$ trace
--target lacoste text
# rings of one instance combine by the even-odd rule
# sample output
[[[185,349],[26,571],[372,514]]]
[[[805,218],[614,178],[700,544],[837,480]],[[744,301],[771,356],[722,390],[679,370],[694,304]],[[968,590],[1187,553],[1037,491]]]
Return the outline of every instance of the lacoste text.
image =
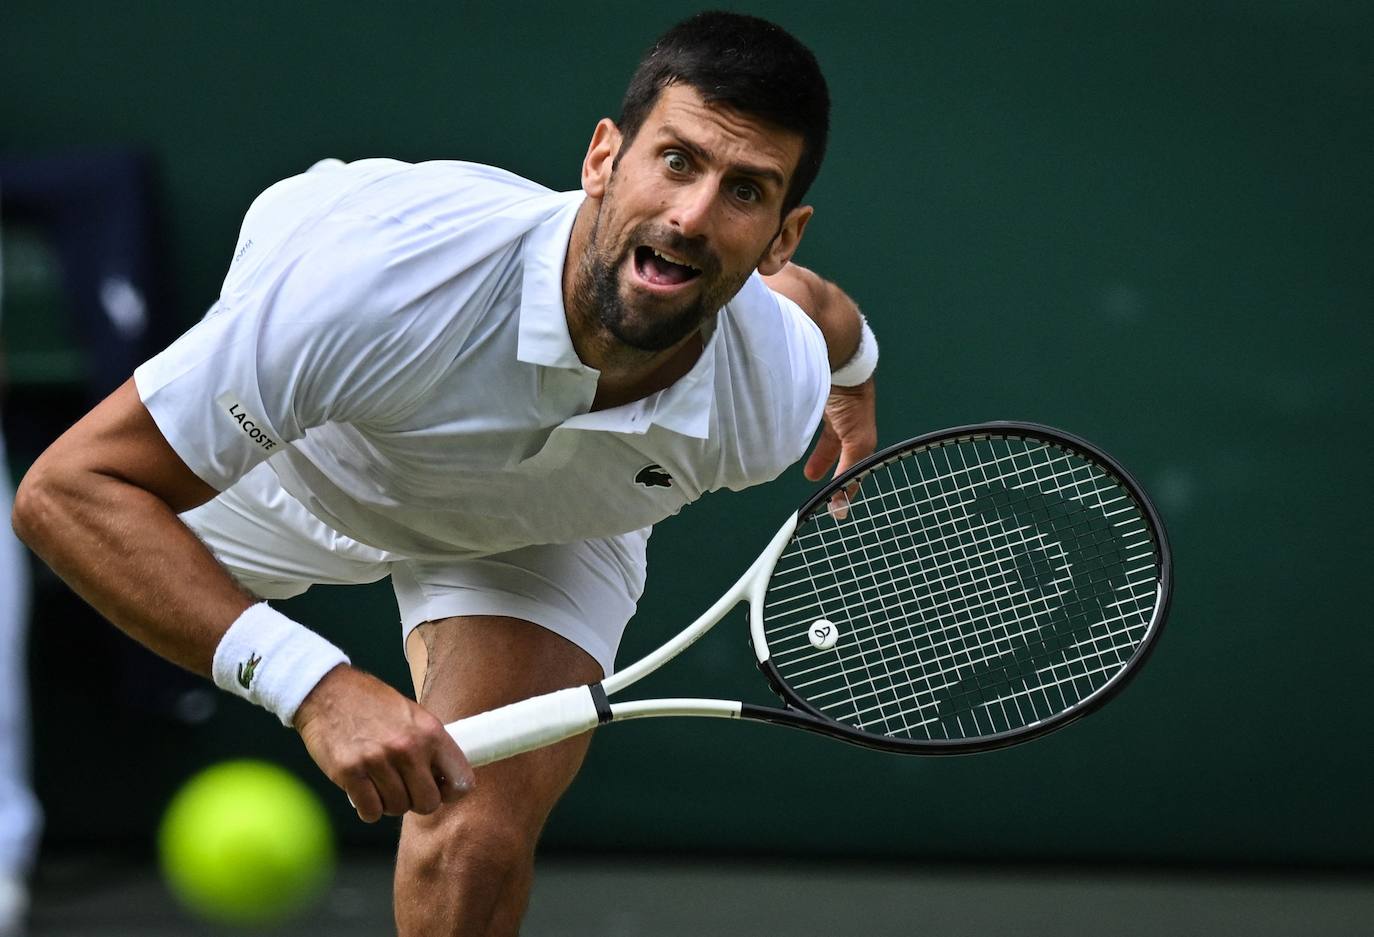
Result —
[[[277,443],[266,434],[254,421],[250,419],[237,402],[232,402],[229,407],[228,411],[249,438],[260,445],[265,451],[269,451],[276,447]]]

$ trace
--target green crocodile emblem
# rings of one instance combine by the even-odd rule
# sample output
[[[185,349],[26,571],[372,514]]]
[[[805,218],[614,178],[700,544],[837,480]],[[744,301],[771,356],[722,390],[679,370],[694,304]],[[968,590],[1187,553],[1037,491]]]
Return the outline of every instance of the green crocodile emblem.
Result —
[[[240,662],[237,667],[237,678],[240,685],[245,689],[249,689],[257,666],[262,660],[261,656],[251,653],[249,659],[245,662]]]

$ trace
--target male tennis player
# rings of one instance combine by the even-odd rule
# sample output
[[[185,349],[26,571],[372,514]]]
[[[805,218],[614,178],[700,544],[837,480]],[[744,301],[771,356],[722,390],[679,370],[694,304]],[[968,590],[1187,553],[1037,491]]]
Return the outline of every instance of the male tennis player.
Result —
[[[813,210],[800,203],[820,164],[828,130],[828,92],[812,54],[781,29],[753,17],[701,14],[668,31],[638,66],[617,121],[597,124],[581,171],[582,191],[558,194],[499,170],[464,163],[328,162],[268,189],[249,209],[219,299],[205,318],[57,441],[22,482],[14,514],[16,529],[81,594],[135,639],[294,724],[319,767],[348,794],[364,821],[405,813],[394,893],[401,934],[516,934],[529,891],[536,837],[587,750],[586,736],[473,771],[441,724],[521,698],[604,678],[643,586],[649,527],[708,491],[766,482],[800,457],[825,412],[826,426],[806,468],[811,478],[869,455],[876,442],[871,378],[877,346],[854,305],[839,289],[790,262]],[[360,583],[392,577],[419,704],[355,667],[330,642],[271,609],[263,600],[293,596],[315,583]]]

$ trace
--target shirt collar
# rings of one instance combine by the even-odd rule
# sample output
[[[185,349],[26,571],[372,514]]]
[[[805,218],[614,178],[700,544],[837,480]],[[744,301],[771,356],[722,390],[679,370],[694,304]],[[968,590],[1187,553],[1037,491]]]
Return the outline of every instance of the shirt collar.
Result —
[[[554,213],[526,234],[523,250],[523,273],[517,357],[522,362],[544,366],[579,370],[586,369],[576,354],[568,330],[562,292],[562,274],[572,228],[584,196],[579,190],[552,196],[558,206]]]
[[[666,388],[637,403],[643,405],[651,422],[682,435],[703,439],[709,436],[710,419],[715,400],[715,355],[720,341],[718,323],[712,322],[707,330],[703,331],[703,351],[688,373]],[[727,311],[723,308],[718,315],[726,315]]]
[[[526,235],[523,256],[524,263],[517,357],[522,362],[583,372],[593,377],[599,373],[582,362],[577,356],[568,329],[562,289],[562,277],[573,224],[585,195],[579,190],[554,196],[563,203],[553,214]],[[670,386],[644,399],[603,411],[582,414],[565,422],[564,426],[629,433],[644,433],[651,424],[691,438],[708,439],[715,394],[714,383],[715,358],[721,339],[719,323],[713,322],[703,333],[705,348],[691,369]],[[717,315],[728,316],[728,306]]]

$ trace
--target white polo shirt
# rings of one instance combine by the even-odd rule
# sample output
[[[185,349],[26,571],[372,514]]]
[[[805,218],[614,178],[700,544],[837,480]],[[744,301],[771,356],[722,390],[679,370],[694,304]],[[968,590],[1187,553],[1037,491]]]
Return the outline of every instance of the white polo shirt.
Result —
[[[197,475],[221,491],[265,461],[284,489],[329,527],[364,544],[416,559],[473,556],[624,533],[654,524],[714,488],[738,489],[772,479],[801,456],[817,426],[830,384],[826,350],[819,329],[792,302],[770,291],[756,274],[723,310],[693,370],[666,389],[632,404],[589,413],[599,373],[580,362],[570,341],[562,298],[562,269],[582,192],[556,193],[501,170],[459,162],[405,163],[374,158],[288,179],[268,189],[250,208],[219,300],[206,318],[134,374],[141,398],[173,449]]]

